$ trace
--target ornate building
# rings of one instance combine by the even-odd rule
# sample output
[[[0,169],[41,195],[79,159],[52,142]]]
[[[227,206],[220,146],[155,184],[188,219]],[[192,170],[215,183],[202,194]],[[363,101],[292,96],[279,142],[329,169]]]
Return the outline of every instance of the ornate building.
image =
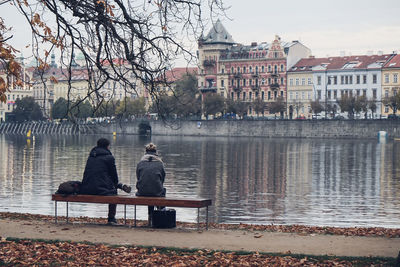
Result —
[[[272,102],[281,97],[286,100],[286,70],[295,64],[301,58],[308,57],[311,53],[309,49],[297,41],[289,42],[283,42],[278,35],[271,43],[263,42],[259,44],[254,42],[249,45],[244,45],[235,43],[231,36],[226,30],[219,19],[208,34],[200,39],[198,43],[199,71],[199,89],[203,94],[211,92],[220,94],[225,97],[250,103],[260,98],[263,102]],[[256,115],[250,104],[247,115]]]

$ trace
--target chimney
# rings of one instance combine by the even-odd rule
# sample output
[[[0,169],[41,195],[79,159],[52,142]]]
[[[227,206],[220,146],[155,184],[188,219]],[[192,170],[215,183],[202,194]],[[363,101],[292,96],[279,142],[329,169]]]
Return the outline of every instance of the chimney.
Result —
[[[367,56],[372,56],[373,55],[373,51],[372,50],[368,50],[367,52]]]
[[[340,51],[340,57],[344,57],[345,55],[345,51]]]
[[[378,56],[382,56],[383,55],[383,51],[381,50],[380,49],[377,53]]]
[[[251,45],[253,47],[257,46],[257,42],[252,42]]]
[[[315,59],[315,56],[311,55],[308,57],[311,59]]]

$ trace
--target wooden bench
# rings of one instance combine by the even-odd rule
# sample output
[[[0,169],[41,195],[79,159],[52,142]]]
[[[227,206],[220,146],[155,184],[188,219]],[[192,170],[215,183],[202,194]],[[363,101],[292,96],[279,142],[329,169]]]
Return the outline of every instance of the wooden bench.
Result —
[[[136,205],[147,206],[162,206],[171,207],[194,208],[198,208],[197,217],[198,229],[200,226],[200,208],[206,207],[206,228],[208,231],[208,207],[212,205],[211,199],[197,199],[179,198],[181,199],[166,197],[154,197],[122,196],[110,196],[88,195],[72,195],[52,194],[52,200],[55,201],[55,223],[57,223],[57,202],[66,202],[66,219],[68,224],[68,202],[90,203],[111,204],[115,204],[124,205],[124,224],[126,224],[126,205],[134,205],[134,227],[136,227]]]

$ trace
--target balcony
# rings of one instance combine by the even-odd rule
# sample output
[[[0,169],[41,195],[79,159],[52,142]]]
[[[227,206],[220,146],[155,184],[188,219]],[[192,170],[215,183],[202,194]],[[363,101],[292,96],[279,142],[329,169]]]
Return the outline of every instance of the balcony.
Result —
[[[251,89],[254,91],[259,91],[260,90],[260,86],[258,85],[251,85]]]
[[[206,93],[211,92],[216,93],[217,91],[217,87],[200,87],[199,89],[202,93]]]
[[[270,86],[271,90],[276,90],[280,88],[278,87],[280,87],[278,83],[272,83]]]
[[[206,67],[214,67],[216,65],[216,61],[214,60],[204,60],[203,62],[203,66]]]
[[[233,91],[238,92],[239,92],[243,89],[239,86],[234,86],[232,87]]]
[[[241,79],[242,78],[242,74],[240,73],[234,73],[230,75],[234,76],[232,77],[236,79]]]
[[[257,72],[251,72],[251,76],[255,78],[259,77],[259,73]]]
[[[272,78],[273,77],[279,77],[279,73],[277,72],[270,72]]]

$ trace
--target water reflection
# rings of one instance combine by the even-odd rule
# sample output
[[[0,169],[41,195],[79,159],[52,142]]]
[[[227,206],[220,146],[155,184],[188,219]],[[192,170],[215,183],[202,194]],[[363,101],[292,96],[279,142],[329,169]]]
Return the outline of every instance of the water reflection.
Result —
[[[166,164],[167,179],[165,185],[170,196],[187,197],[208,197],[213,199],[213,206],[210,211],[211,221],[234,223],[264,223],[351,226],[374,226],[397,227],[400,219],[399,204],[400,176],[400,142],[390,142],[382,145],[373,140],[349,140],[233,138],[166,137],[154,136],[152,140],[135,136],[119,136],[112,139],[111,149],[116,159],[120,180],[133,185],[136,183],[135,166],[143,154],[143,146],[150,141],[157,143],[161,155]],[[22,136],[0,135],[0,210],[46,214],[53,214],[53,204],[49,197],[63,180],[81,180],[83,169],[89,152],[99,136],[38,136],[30,141]],[[71,206],[71,216],[88,216],[105,217],[107,209],[106,205],[93,205],[75,204]],[[178,220],[196,221],[196,210],[178,209]],[[139,210],[139,216],[145,219],[145,208]]]

